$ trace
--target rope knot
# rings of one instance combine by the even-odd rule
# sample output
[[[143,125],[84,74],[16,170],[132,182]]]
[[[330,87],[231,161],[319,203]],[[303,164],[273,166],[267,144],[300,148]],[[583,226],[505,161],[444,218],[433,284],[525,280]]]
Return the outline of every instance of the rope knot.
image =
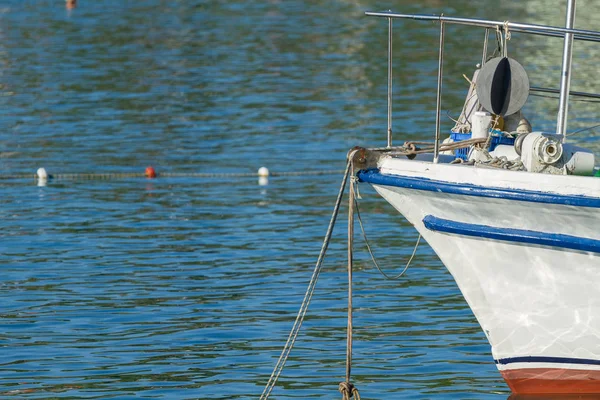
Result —
[[[360,400],[360,396],[358,390],[352,383],[345,381],[340,383],[338,389],[341,394],[342,394],[343,398],[343,400],[349,400],[353,398],[356,400]]]
[[[511,40],[511,33],[509,29],[509,22],[508,20],[504,22],[504,26],[505,38],[507,41],[510,40]]]

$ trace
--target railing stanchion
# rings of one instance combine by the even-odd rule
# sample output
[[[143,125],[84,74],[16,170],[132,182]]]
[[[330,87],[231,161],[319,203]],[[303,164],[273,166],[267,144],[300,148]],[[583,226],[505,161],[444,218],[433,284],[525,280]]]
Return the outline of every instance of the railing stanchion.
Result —
[[[390,148],[392,147],[392,18],[388,18],[388,82],[388,99],[387,132],[387,147]]]
[[[560,88],[559,109],[557,119],[557,133],[563,135],[562,140],[563,144],[566,140],[566,134],[568,114],[568,101],[570,89],[572,55],[573,37],[573,33],[565,33],[564,40],[563,56],[561,74]],[[575,16],[575,0],[569,0],[568,2],[566,20],[566,29],[573,29]]]
[[[443,70],[444,39],[445,25],[441,15],[440,20],[440,27],[439,50],[438,82],[437,87],[436,115],[435,135],[434,152],[434,163],[438,163],[439,159],[440,131],[441,100],[442,92]]]

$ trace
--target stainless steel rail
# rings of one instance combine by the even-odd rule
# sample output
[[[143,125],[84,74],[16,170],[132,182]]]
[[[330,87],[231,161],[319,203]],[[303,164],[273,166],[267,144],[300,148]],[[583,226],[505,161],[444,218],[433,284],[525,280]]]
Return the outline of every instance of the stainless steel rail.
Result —
[[[445,26],[444,22],[440,22],[439,47],[438,72],[437,96],[436,105],[437,112],[436,115],[435,136],[434,151],[434,163],[438,163],[439,159],[439,148],[440,136],[441,132],[440,119],[441,101],[443,81],[443,64],[444,48]]]
[[[513,31],[534,34],[545,35],[549,34],[556,37],[564,37],[564,33],[572,33],[575,40],[587,40],[596,39],[593,41],[600,41],[600,32],[596,31],[557,27],[547,25],[529,24],[504,21],[496,21],[492,20],[451,17],[440,15],[429,15],[405,14],[386,12],[365,12],[365,15],[369,16],[427,21],[435,21],[468,26],[476,26],[486,28],[501,28],[506,26]]]
[[[531,32],[524,29],[515,28],[511,28],[512,32],[531,34],[540,36],[560,38],[564,38],[564,33],[547,32],[543,32],[539,31]],[[600,38],[592,36],[584,35],[574,35],[574,38],[579,41],[584,41],[600,43]]]
[[[392,147],[392,87],[392,34],[392,20],[390,17],[388,20],[388,85],[388,116],[387,139],[387,147],[390,148]]]
[[[566,136],[568,113],[568,101],[570,88],[571,76],[572,53],[573,39],[573,33],[566,33],[564,40],[563,54],[561,75],[560,90],[559,109],[557,119],[557,133],[563,135],[562,143],[566,142]],[[575,0],[569,0],[567,5],[566,28],[572,29],[574,25],[575,15]]]
[[[489,30],[494,29],[501,31],[507,36],[509,31],[553,37],[564,38],[563,61],[561,72],[561,85],[559,110],[557,120],[557,133],[565,133],[567,128],[568,97],[571,93],[585,97],[600,98],[600,96],[587,93],[570,91],[570,85],[572,46],[573,40],[600,42],[600,32],[590,30],[574,29],[575,0],[568,0],[567,11],[567,19],[565,28],[546,25],[518,23],[514,22],[454,17],[448,17],[443,15],[426,15],[394,13],[390,11],[386,12],[365,12],[367,16],[388,18],[389,29],[388,48],[388,148],[392,145],[391,113],[392,91],[391,85],[392,79],[391,75],[392,67],[392,19],[410,19],[422,21],[432,21],[440,23],[440,38],[436,111],[434,162],[437,162],[439,154],[440,126],[441,98],[443,76],[444,28],[445,24],[453,24],[486,28],[486,35],[484,43],[484,54],[482,64],[484,64]],[[555,93],[552,89],[538,88],[531,88],[532,91]]]

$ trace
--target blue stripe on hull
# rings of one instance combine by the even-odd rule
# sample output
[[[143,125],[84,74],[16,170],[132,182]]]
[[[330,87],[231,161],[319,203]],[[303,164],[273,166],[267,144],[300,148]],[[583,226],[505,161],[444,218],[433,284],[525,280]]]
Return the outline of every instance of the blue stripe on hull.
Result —
[[[436,192],[472,196],[494,198],[541,203],[600,208],[600,198],[594,197],[574,195],[563,195],[546,192],[533,191],[509,189],[489,187],[466,184],[460,184],[434,180],[423,178],[381,174],[378,170],[372,169],[370,170],[360,170],[357,175],[360,181],[378,185],[389,186]]]
[[[495,360],[495,363],[505,365],[513,363],[547,363],[568,364],[591,365],[600,365],[600,360],[575,358],[559,357],[533,356],[523,356],[521,357],[516,357],[506,358]]]
[[[576,250],[589,252],[600,253],[600,240],[591,239],[568,235],[527,230],[507,228],[500,228],[483,225],[466,223],[443,219],[428,214],[423,220],[424,225],[428,230],[454,234],[517,243],[522,243]]]

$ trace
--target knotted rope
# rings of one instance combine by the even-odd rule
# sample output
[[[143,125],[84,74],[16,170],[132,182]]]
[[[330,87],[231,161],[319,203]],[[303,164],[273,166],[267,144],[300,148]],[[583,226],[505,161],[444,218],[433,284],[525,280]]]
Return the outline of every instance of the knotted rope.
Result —
[[[360,395],[357,388],[351,383],[347,382],[341,382],[339,385],[338,389],[342,395],[342,400],[349,400],[353,398],[356,400],[360,400]]]
[[[348,302],[347,337],[346,372],[346,381],[339,383],[339,390],[343,397],[343,400],[348,400],[352,398],[360,400],[360,396],[354,385],[350,382],[351,378],[352,349],[353,333],[353,323],[352,284],[353,262],[354,217],[356,204],[355,183],[355,177],[353,174],[349,187],[348,231],[348,248],[347,252],[348,260]],[[354,172],[354,167],[353,160],[354,156],[358,150],[354,150],[349,154],[350,169]]]

